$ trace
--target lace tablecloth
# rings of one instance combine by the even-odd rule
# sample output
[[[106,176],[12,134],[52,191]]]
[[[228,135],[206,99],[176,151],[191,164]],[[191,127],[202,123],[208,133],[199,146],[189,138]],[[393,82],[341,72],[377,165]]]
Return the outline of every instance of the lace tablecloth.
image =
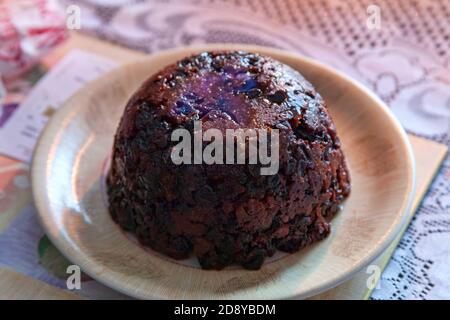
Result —
[[[375,3],[369,0],[334,1],[330,0],[289,0],[284,1],[262,0],[184,0],[180,1],[162,0],[147,1],[131,0],[60,0],[64,5],[76,4],[81,8],[82,22],[82,31],[137,49],[152,52],[167,48],[189,44],[211,42],[240,42],[279,47],[310,56],[334,66],[367,85],[389,105],[408,132],[450,145],[450,0],[415,1],[393,0],[380,0]],[[380,288],[374,291],[372,298],[405,299],[450,299],[450,199],[450,159],[447,158],[441,170],[383,274]]]

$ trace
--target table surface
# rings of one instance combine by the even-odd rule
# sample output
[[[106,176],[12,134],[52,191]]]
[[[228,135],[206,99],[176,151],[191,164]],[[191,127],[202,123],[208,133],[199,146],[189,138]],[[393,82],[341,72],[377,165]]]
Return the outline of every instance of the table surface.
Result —
[[[162,49],[189,44],[215,42],[238,42],[273,46],[290,50],[318,59],[341,70],[365,84],[386,102],[408,132],[450,146],[450,2],[446,0],[403,1],[399,0],[379,0],[375,8],[370,0],[352,0],[346,1],[324,0],[320,1],[310,0],[299,1],[245,0],[224,1],[204,0],[155,0],[150,2],[138,0],[119,0],[108,2],[101,0],[61,0],[62,4],[79,4],[82,14],[81,31],[145,52],[154,52]],[[448,263],[450,259],[450,247],[441,244],[450,243],[450,160],[447,156],[440,171],[418,210],[383,274],[380,287],[371,294],[373,299],[450,299],[450,275]],[[27,231],[30,238],[37,238],[41,230],[31,229],[35,218],[25,210],[23,215],[31,225],[14,226],[12,232]],[[45,239],[35,239],[44,258],[55,254]],[[379,13],[379,28],[373,28],[373,15]],[[20,163],[10,162],[16,171],[26,170]],[[18,192],[14,197],[25,203],[27,195]],[[9,217],[4,214],[3,221]]]

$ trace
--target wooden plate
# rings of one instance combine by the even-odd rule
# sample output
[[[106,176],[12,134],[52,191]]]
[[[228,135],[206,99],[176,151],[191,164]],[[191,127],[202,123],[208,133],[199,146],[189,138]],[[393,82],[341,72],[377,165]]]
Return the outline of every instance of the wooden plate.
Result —
[[[385,105],[365,88],[338,72],[315,61],[286,52],[264,47],[237,45],[211,45],[170,50],[150,56],[144,60],[121,68],[88,85],[72,97],[52,118],[41,137],[36,150],[32,166],[33,194],[42,224],[52,241],[60,251],[92,277],[117,290],[134,297],[142,298],[227,299],[231,298],[254,299],[304,298],[335,286],[344,281],[369,264],[389,245],[406,221],[414,183],[414,164],[411,148],[403,129]],[[184,265],[143,249],[121,232],[109,217],[102,189],[102,171],[110,153],[116,128],[126,102],[142,81],[166,65],[192,53],[213,49],[246,50],[271,56],[294,67],[310,80],[327,102],[337,127],[352,176],[352,193],[341,212],[333,219],[332,232],[328,238],[299,252],[265,264],[258,272],[234,268],[217,271],[207,271]]]

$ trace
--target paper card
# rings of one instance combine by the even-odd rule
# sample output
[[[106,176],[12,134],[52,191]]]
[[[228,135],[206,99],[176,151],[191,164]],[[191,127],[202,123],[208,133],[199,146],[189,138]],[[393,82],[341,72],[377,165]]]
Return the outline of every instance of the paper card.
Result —
[[[0,130],[0,153],[6,156],[11,157],[26,162],[30,161],[38,137],[44,127],[49,119],[57,109],[63,105],[65,101],[88,82],[111,70],[117,66],[117,63],[109,59],[79,50],[72,50],[40,80],[20,106],[4,124]]]

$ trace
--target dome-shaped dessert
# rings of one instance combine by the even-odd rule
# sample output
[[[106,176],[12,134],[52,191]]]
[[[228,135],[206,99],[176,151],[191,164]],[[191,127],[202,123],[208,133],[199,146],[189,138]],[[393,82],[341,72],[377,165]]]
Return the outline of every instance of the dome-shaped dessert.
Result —
[[[259,269],[266,256],[271,256],[277,249],[292,252],[325,237],[330,231],[329,222],[350,190],[349,176],[334,124],[321,97],[297,71],[271,58],[247,52],[206,52],[182,60],[166,68],[146,81],[132,97],[127,105],[116,134],[110,171],[107,182],[111,216],[120,226],[136,234],[141,243],[178,260],[195,254],[203,268],[219,269],[236,262],[249,269]],[[270,156],[277,161],[277,172],[264,175],[261,170],[266,165],[250,162],[229,164],[209,163],[194,160],[196,152],[181,151],[181,156],[193,160],[191,164],[174,162],[173,152],[177,150],[181,139],[173,139],[175,129],[185,129],[194,136],[199,122],[203,131],[214,129],[225,136],[226,129],[266,129],[270,134],[277,132],[277,149],[271,149]],[[205,148],[208,143],[204,138],[200,148]],[[188,145],[195,147],[195,142],[189,140]],[[276,140],[268,138],[270,145]],[[217,135],[211,142],[220,139]]]

